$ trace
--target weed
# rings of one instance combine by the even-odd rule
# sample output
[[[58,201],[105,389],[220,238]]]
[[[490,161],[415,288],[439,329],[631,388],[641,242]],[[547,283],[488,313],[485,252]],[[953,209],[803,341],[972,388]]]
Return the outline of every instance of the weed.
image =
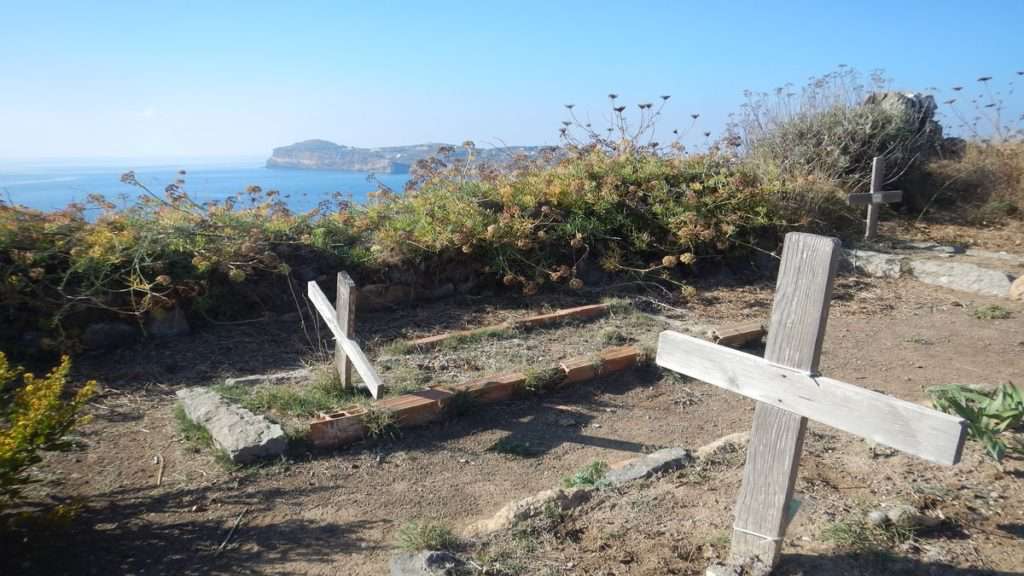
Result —
[[[363,396],[354,389],[341,390],[333,385],[326,387],[315,385],[310,385],[295,387],[291,386],[266,384],[255,386],[240,384],[219,384],[212,388],[224,397],[255,413],[277,412],[294,416],[309,416],[334,410],[341,406],[358,401]]]
[[[822,535],[824,539],[843,549],[859,551],[869,551],[886,549],[906,542],[913,538],[914,530],[892,524],[878,525],[871,524],[863,518],[854,519],[842,520],[831,524],[824,529]]]
[[[603,344],[611,346],[619,346],[624,345],[632,341],[633,339],[627,336],[617,328],[613,327],[604,327],[600,333],[600,337]]]
[[[367,431],[367,436],[371,438],[393,440],[400,437],[401,433],[395,422],[394,414],[391,411],[370,405],[368,405],[362,419]]]
[[[1024,398],[1018,388],[1012,382],[1003,385],[991,392],[980,391],[961,385],[953,385],[931,388],[928,392],[936,408],[944,412],[955,414],[967,421],[969,437],[982,443],[990,456],[999,461],[1011,447],[1007,444],[1008,432],[1019,426],[1024,418]],[[1012,447],[1019,452],[1024,452],[1024,446],[1019,445]]]
[[[499,325],[463,333],[457,333],[441,341],[439,345],[441,349],[450,350],[494,340],[506,339],[514,336],[516,332],[511,326]]]
[[[931,345],[935,343],[931,340],[922,336],[913,336],[906,339],[906,342],[921,345]]]
[[[526,371],[526,378],[524,388],[529,391],[535,393],[542,393],[554,389],[557,385],[561,383],[565,376],[564,371],[560,368],[548,368],[544,369],[530,369]]]
[[[180,404],[176,404],[174,408],[174,416],[179,431],[182,435],[183,439],[192,447],[195,452],[214,447],[214,443],[212,438],[207,429],[190,419],[186,413],[184,407]]]
[[[434,522],[410,522],[405,524],[399,529],[396,540],[398,545],[404,550],[413,551],[429,550],[434,551],[453,551],[459,546],[459,540],[449,528],[442,524]]]
[[[535,457],[541,453],[539,449],[530,446],[529,442],[520,442],[515,440],[507,436],[500,439],[487,449],[489,451],[525,458]]]
[[[594,461],[576,472],[574,475],[563,478],[562,484],[566,488],[589,487],[599,487],[603,485],[603,481],[605,476],[609,470],[608,464],[603,461]]]
[[[976,308],[974,311],[975,318],[982,320],[989,320],[1008,319],[1011,315],[1010,311],[1003,307],[998,305],[987,305]]]

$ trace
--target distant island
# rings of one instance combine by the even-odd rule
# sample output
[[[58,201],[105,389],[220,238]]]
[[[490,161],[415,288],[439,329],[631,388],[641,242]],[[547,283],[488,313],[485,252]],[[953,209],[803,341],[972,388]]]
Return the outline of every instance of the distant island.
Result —
[[[312,139],[273,149],[272,155],[266,162],[267,168],[277,168],[385,173],[408,173],[417,160],[424,159],[436,154],[442,146],[451,146],[441,143],[427,143],[414,145],[371,148],[362,148],[339,145],[326,140]],[[476,157],[481,161],[503,163],[518,155],[534,156],[544,148],[539,146],[509,146],[511,147],[476,148]],[[466,151],[462,146],[454,146],[453,157],[466,157]]]

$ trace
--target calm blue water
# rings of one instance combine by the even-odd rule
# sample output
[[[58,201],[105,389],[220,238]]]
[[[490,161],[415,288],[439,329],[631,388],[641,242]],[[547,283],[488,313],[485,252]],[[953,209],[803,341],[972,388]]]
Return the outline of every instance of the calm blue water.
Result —
[[[187,170],[185,190],[198,202],[222,199],[242,192],[250,185],[258,185],[264,190],[277,190],[293,211],[309,210],[338,191],[356,203],[365,201],[367,193],[376,189],[376,184],[367,180],[368,174],[352,172],[269,169],[256,162],[248,164],[209,166],[142,166],[108,167],[0,165],[0,198],[20,205],[47,210],[61,208],[71,202],[83,202],[89,194],[98,193],[119,205],[139,195],[141,190],[120,182],[120,174],[133,169],[139,181],[158,194],[162,194],[165,186],[175,181],[179,169]],[[383,174],[376,178],[400,193],[408,179],[407,174]]]

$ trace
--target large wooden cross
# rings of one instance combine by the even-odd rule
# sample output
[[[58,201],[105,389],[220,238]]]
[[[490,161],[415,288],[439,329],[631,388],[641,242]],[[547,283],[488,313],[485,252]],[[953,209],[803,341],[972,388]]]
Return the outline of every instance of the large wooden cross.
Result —
[[[866,225],[865,239],[874,238],[877,234],[880,208],[884,204],[902,201],[902,191],[883,191],[885,168],[884,157],[874,157],[872,164],[872,175],[869,193],[854,193],[848,195],[848,202],[852,205],[867,205],[868,209]]]
[[[350,374],[349,364],[356,369],[373,397],[379,399],[382,386],[382,382],[358,344],[351,337],[352,326],[350,313],[354,302],[351,298],[350,289],[352,284],[347,274],[341,273],[339,277],[338,297],[338,308],[333,307],[315,281],[308,282],[308,296],[316,309],[334,336],[338,346],[344,354],[344,360],[336,359],[343,383]],[[339,323],[338,317],[345,317],[345,327]]]
[[[670,331],[660,333],[656,364],[757,400],[741,490],[737,501],[731,551],[732,562],[742,564],[756,559],[769,567],[775,566],[789,519],[787,513],[794,487],[808,418],[940,464],[952,465],[959,461],[965,436],[965,425],[962,419],[817,374],[840,244],[837,239],[802,233],[791,233],[786,236],[764,359],[756,356]]]

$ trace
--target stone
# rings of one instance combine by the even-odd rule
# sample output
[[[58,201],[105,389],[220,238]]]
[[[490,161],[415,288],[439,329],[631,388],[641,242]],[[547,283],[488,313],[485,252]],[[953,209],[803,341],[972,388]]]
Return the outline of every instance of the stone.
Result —
[[[900,248],[908,249],[916,251],[924,251],[942,254],[960,254],[965,252],[965,248],[958,246],[948,246],[928,241],[909,241],[898,244]]]
[[[216,447],[224,452],[235,463],[247,463],[262,458],[278,456],[284,452],[288,443],[286,435],[280,425],[271,422],[262,415],[256,415],[245,409],[228,402],[218,394],[209,389],[193,387],[178,390],[176,394],[188,418],[208,431]]]
[[[503,507],[491,518],[479,521],[469,526],[466,530],[466,536],[481,536],[509,529],[521,522],[542,515],[546,508],[554,507],[561,512],[567,512],[590,500],[592,488],[584,488],[564,489],[560,488],[540,492],[533,496],[512,502]]]
[[[879,510],[874,510],[869,513],[867,517],[867,521],[869,525],[876,526],[884,526],[888,524],[889,520],[888,516],[885,511]]]
[[[229,378],[225,379],[224,384],[230,386],[240,385],[249,386],[254,386],[264,384],[273,385],[310,380],[312,377],[312,372],[308,367],[289,371]]]
[[[689,451],[684,448],[666,448],[626,462],[611,470],[605,475],[604,479],[608,484],[616,486],[652,476],[661,472],[677,469],[688,465],[693,459]]]
[[[1024,301],[1024,275],[1020,276],[1012,284],[1009,290],[1009,296],[1011,300]]]
[[[920,259],[912,261],[909,266],[914,277],[921,282],[952,289],[976,294],[999,297],[1008,297],[1011,285],[1011,278],[1006,272],[982,267],[973,264],[953,261]]]
[[[745,449],[750,439],[750,431],[745,431],[727,435],[701,447],[696,452],[697,458],[702,460],[740,451]]]
[[[849,269],[868,276],[882,278],[899,278],[907,268],[907,258],[902,256],[864,250],[851,249],[843,250],[844,260],[844,268]]]
[[[122,322],[97,322],[89,325],[82,334],[82,344],[86,349],[95,350],[108,350],[129,345],[138,340],[140,333],[136,326]]]
[[[391,576],[454,576],[464,564],[459,558],[446,551],[420,551],[418,552],[400,552],[391,557],[389,566]]]
[[[163,309],[159,308],[151,310],[148,314],[145,324],[145,328],[148,335],[157,338],[166,338],[186,335],[190,333],[190,327],[184,312],[180,307],[176,306],[170,309]]]
[[[891,524],[902,528],[915,529],[922,529],[934,527],[941,523],[941,519],[928,516],[920,513],[917,509],[912,506],[906,505],[897,505],[886,511],[886,516]]]

